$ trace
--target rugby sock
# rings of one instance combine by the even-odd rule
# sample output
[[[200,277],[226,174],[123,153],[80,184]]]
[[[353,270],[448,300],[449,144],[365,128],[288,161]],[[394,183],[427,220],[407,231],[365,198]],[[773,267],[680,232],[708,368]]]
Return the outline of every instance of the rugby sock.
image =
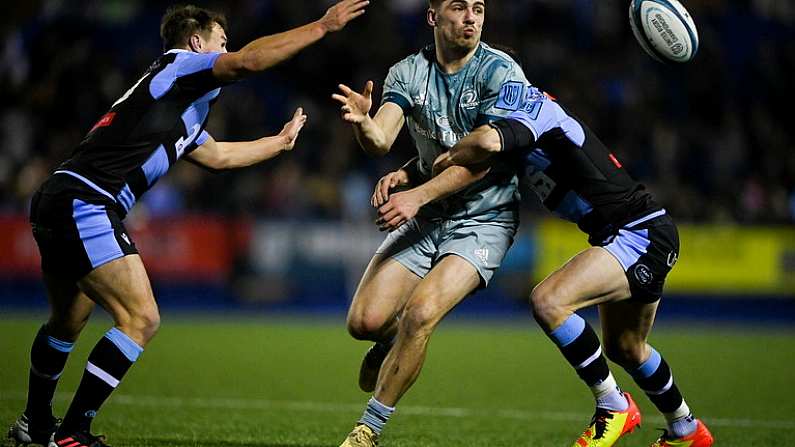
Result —
[[[579,377],[588,385],[597,401],[597,407],[615,411],[624,411],[628,406],[628,402],[618,387],[607,365],[606,359],[603,355],[598,337],[590,325],[577,314],[573,314],[563,324],[548,334],[561,351],[564,356],[575,369]]]
[[[73,400],[59,429],[59,434],[69,434],[73,432],[89,431],[91,422],[102,404],[110,395],[119,384],[124,375],[144,350],[124,333],[118,329],[114,327],[105,334],[100,340],[89,355],[87,366]]]
[[[74,343],[63,341],[48,335],[47,325],[43,325],[39,330],[35,338],[31,349],[28,397],[25,413],[31,419],[49,420],[52,416],[52,401],[58,381],[62,373],[69,354],[73,349]]]
[[[372,396],[369,401],[362,417],[358,422],[360,424],[364,424],[373,430],[376,434],[380,435],[385,425],[395,410],[395,407],[389,407],[381,403]]]
[[[652,402],[665,417],[668,423],[669,432],[678,438],[691,433],[696,430],[697,424],[675,383],[670,368],[667,363],[655,349],[651,347],[651,356],[637,368],[627,370],[637,383],[644,391]]]

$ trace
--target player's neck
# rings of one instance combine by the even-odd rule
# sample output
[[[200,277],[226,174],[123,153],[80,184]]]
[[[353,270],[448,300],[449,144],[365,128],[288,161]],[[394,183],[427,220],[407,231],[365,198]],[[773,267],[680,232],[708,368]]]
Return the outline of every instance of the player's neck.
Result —
[[[474,56],[479,46],[479,44],[470,49],[463,49],[459,47],[445,47],[442,45],[436,45],[436,57],[437,63],[443,72],[447,74],[453,74],[461,70]]]

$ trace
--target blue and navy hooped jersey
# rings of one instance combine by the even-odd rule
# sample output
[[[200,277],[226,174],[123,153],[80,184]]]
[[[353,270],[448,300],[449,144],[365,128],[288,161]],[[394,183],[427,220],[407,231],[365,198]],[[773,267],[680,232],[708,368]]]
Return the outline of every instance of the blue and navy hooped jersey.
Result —
[[[611,231],[635,219],[660,209],[644,186],[630,176],[619,161],[587,126],[565,111],[559,104],[537,89],[530,86],[524,94],[522,106],[506,118],[518,122],[532,132],[529,145],[521,149],[517,155],[521,157],[520,188],[523,192],[530,190],[536,194],[547,208],[564,219],[577,223],[582,230],[592,236]]]
[[[93,127],[73,153],[71,158],[62,164],[56,172],[76,177],[101,194],[116,202],[124,213],[128,212],[136,202],[178,159],[194,150],[210,136],[204,131],[210,108],[218,96],[223,83],[213,76],[212,67],[220,53],[203,54],[175,49],[167,52],[157,59],[141,78],[129,89]]]

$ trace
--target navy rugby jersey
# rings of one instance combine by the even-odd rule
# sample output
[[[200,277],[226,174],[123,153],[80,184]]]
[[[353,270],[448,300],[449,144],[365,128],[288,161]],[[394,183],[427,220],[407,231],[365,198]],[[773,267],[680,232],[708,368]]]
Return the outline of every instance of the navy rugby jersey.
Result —
[[[521,107],[505,120],[519,123],[530,131],[526,137],[529,141],[517,141],[519,150],[516,156],[520,157],[520,189],[524,192],[529,189],[537,195],[546,207],[562,218],[578,224],[579,228],[596,240],[607,236],[621,226],[661,209],[644,186],[632,178],[617,159],[582,121],[567,113],[560,105],[534,87],[527,87]],[[503,124],[495,126],[506,140],[505,132],[512,131]]]
[[[212,66],[221,53],[196,53],[185,50],[173,49],[159,57],[133,87],[129,89],[93,127],[68,159],[56,171],[79,179],[96,191],[117,203],[125,215],[141,196],[183,156],[194,150],[208,139],[209,135],[204,129],[210,109],[224,84],[212,75]]]

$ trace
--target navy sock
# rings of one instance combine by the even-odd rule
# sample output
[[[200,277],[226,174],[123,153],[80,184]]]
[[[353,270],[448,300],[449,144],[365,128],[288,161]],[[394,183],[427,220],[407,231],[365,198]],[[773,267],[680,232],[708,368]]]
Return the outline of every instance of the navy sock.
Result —
[[[548,334],[558,347],[568,361],[575,369],[578,375],[591,390],[597,402],[598,407],[610,410],[621,411],[625,410],[628,404],[613,378],[601,349],[601,344],[593,328],[582,318],[574,313],[560,326]]]
[[[57,339],[48,335],[47,325],[43,325],[38,331],[31,348],[28,397],[25,413],[28,417],[34,420],[49,420],[52,416],[52,402],[55,390],[69,354],[73,349],[74,343]]]
[[[655,349],[651,347],[651,356],[639,367],[626,370],[644,391],[652,402],[665,417],[668,423],[669,431],[678,437],[687,435],[696,429],[696,421],[693,417],[679,390],[674,381],[670,367],[667,363]]]
[[[73,432],[89,431],[91,423],[101,406],[119,384],[124,375],[144,350],[125,334],[117,328],[111,328],[97,344],[89,356],[88,362],[84,374],[70,406],[59,429],[59,434],[69,434]]]

